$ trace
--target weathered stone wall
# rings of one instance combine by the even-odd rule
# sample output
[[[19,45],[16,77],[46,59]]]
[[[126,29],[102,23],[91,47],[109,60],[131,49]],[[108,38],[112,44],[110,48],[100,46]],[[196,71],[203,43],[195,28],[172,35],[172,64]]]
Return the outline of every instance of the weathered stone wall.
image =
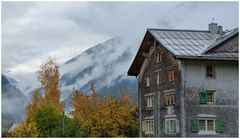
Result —
[[[167,109],[165,106],[164,99],[164,91],[174,89],[175,91],[176,99],[176,103],[174,107],[174,111],[176,115],[177,120],[181,121],[180,120],[180,98],[179,94],[180,76],[180,72],[178,62],[171,53],[164,48],[159,45],[158,44],[157,49],[162,51],[162,62],[156,63],[155,54],[157,53],[153,53],[149,59],[148,64],[144,72],[143,71],[143,75],[149,75],[150,77],[150,87],[146,87],[145,80],[145,76],[142,76],[141,82],[140,83],[141,95],[142,105],[141,103],[142,114],[141,118],[143,119],[145,117],[149,116],[153,116],[155,117],[154,122],[155,120],[155,136],[160,137],[171,137],[175,136],[178,137],[182,134],[180,134],[180,129],[177,134],[167,135],[165,134],[164,129],[164,120],[165,120],[164,116],[166,115]],[[156,101],[154,106],[156,111],[154,116],[154,108],[147,108],[146,105],[146,101],[144,95],[150,93],[154,93],[155,95],[154,97]],[[161,70],[163,77],[163,82],[158,85],[156,84],[155,75],[157,70]],[[172,69],[173,67],[175,70],[175,80],[173,81],[168,81],[168,69]],[[149,135],[145,135],[143,131],[142,133],[143,137],[149,137]],[[179,130],[180,128],[181,124],[179,122]],[[154,51],[157,52],[157,50]]]
[[[184,61],[185,66],[181,65],[184,71],[185,69],[186,75],[182,81],[184,83],[185,93],[185,100],[186,122],[186,135],[189,137],[200,136],[204,136],[208,137],[212,136],[217,137],[238,137],[238,120],[239,122],[238,115],[238,62],[210,61]],[[192,133],[191,128],[191,120],[195,118],[199,114],[207,114],[216,115],[216,117],[222,119],[224,123],[224,133],[218,133],[215,135],[200,135],[196,133]],[[211,105],[199,105],[199,92],[204,90],[215,90],[215,103]],[[206,73],[205,68],[207,64],[211,64],[215,66],[216,73],[216,77],[212,79],[207,79],[205,73]]]

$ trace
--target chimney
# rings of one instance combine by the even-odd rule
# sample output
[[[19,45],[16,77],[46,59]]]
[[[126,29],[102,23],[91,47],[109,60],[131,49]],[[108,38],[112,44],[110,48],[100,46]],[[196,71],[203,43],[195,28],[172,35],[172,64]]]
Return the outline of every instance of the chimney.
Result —
[[[219,30],[218,32],[218,27],[217,23],[210,23],[209,26],[209,32],[213,34],[218,34]]]
[[[218,34],[223,34],[223,27],[219,25],[218,28]]]

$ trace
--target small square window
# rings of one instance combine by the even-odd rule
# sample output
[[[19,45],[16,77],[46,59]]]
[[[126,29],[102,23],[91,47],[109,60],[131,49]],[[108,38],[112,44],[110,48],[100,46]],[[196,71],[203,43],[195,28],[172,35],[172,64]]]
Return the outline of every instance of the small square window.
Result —
[[[208,91],[207,94],[207,103],[209,104],[213,104],[214,102],[214,92],[210,91]]]
[[[214,65],[207,65],[206,68],[206,77],[209,78],[214,78],[215,76],[215,70],[213,66]]]

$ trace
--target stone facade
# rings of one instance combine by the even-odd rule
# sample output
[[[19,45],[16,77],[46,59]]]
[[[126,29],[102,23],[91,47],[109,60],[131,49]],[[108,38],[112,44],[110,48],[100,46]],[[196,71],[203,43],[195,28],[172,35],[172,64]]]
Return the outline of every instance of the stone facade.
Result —
[[[147,32],[142,43],[143,48],[140,48],[138,53],[139,55],[140,49],[142,57],[138,55],[138,59],[145,59],[141,64],[137,61],[132,65],[136,67],[140,67],[140,69],[136,71],[131,71],[132,75],[136,75],[138,72],[139,94],[139,103],[140,137],[237,137],[239,132],[238,123],[238,94],[239,90],[238,85],[238,60],[202,58],[193,59],[189,58],[178,58],[157,40]],[[238,34],[209,51],[209,53],[220,53],[224,52],[234,53],[238,52]],[[162,74],[160,82],[160,72]],[[159,62],[159,53],[161,57]]]

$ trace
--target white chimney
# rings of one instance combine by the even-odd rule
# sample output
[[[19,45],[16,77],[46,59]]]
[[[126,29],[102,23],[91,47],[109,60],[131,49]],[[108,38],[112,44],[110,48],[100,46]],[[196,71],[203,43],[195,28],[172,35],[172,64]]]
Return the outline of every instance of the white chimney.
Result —
[[[217,23],[210,23],[209,26],[209,32],[213,34],[218,34],[219,30],[218,32],[218,27]]]
[[[218,28],[218,34],[223,34],[223,27],[219,25]]]

